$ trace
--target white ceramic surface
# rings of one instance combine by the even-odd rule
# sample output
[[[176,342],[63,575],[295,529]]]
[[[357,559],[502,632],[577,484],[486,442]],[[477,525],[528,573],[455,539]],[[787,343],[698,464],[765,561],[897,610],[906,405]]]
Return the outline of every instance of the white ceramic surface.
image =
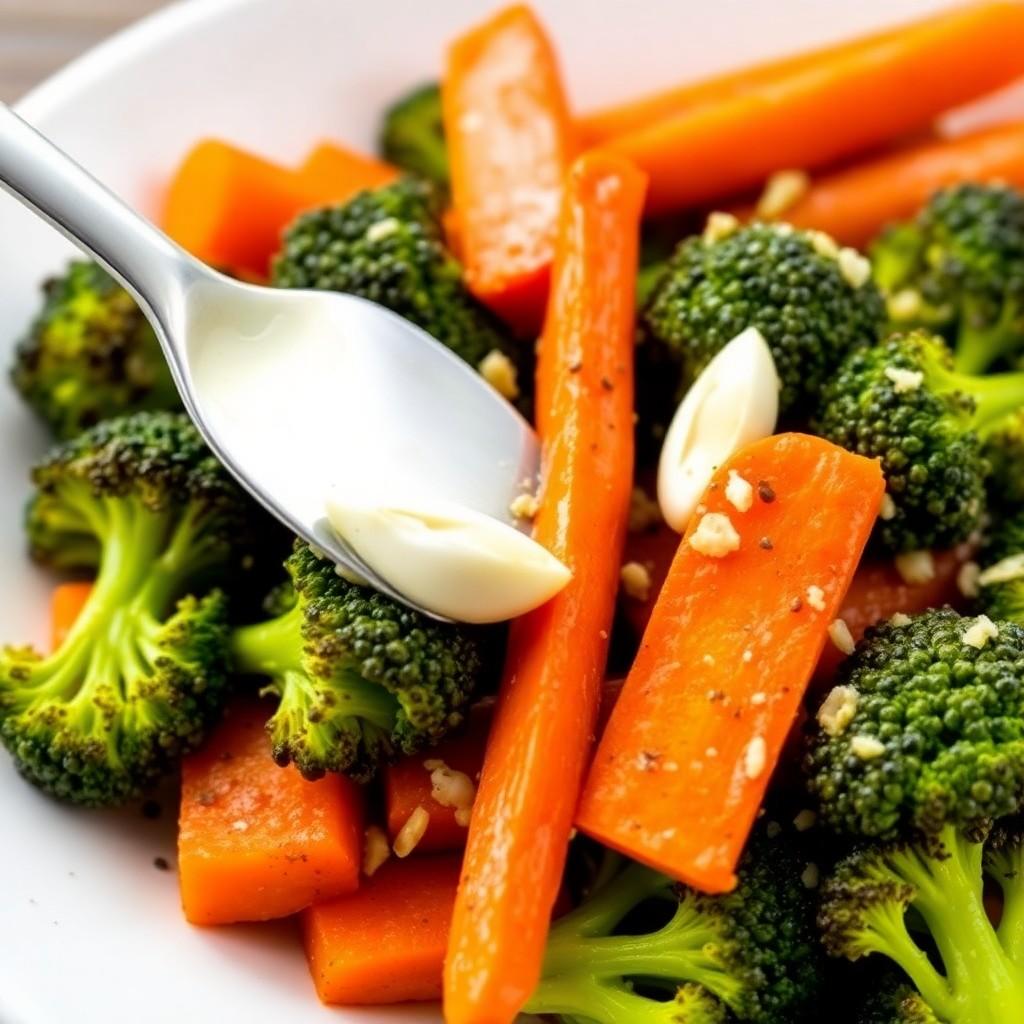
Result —
[[[436,75],[444,41],[491,7],[474,0],[193,0],[170,8],[110,41],[56,76],[25,99],[18,109],[118,192],[147,213],[155,211],[168,170],[198,137],[215,134],[283,160],[297,160],[313,142],[329,136],[368,147],[381,106],[405,87]],[[136,811],[106,815],[56,806],[20,780],[0,750],[0,1024],[275,1024],[323,1020],[401,1024],[440,1019],[433,1008],[330,1010],[317,1004],[292,924],[201,930],[187,927],[179,912],[175,874],[154,869],[154,856],[173,858],[174,793],[169,791],[162,820],[148,821]],[[937,0],[863,0],[856,4],[811,0],[536,0],[561,52],[573,99],[581,107],[790,49],[826,41],[942,6]],[[43,638],[50,581],[26,562],[20,525],[27,467],[45,440],[8,386],[0,386],[0,642]],[[0,195],[0,364],[8,365],[10,348],[35,307],[37,283],[71,254],[66,242]]]

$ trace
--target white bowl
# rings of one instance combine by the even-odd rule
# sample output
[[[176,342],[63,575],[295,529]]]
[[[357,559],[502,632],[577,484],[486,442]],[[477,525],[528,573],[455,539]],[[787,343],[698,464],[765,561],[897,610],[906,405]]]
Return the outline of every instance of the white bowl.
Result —
[[[297,160],[315,141],[332,137],[369,148],[381,107],[404,88],[436,76],[445,41],[488,9],[474,0],[195,0],[168,8],[118,36],[59,73],[19,104],[19,111],[139,209],[154,214],[168,173],[194,140],[217,135],[283,160]],[[214,929],[193,929],[181,919],[175,874],[154,869],[154,856],[174,857],[174,794],[159,822],[138,815],[82,812],[57,805],[22,782],[0,750],[0,1022],[4,1024],[220,1024],[243,1020],[250,1024],[319,1020],[401,1022],[439,1020],[434,1008],[328,1009],[318,1004],[292,924]],[[790,49],[813,45],[942,6],[937,0],[869,0],[837,5],[828,0],[536,0],[561,52],[573,100],[583,107]],[[50,582],[26,561],[20,524],[28,464],[44,444],[44,436],[9,388],[0,386],[0,641],[43,640]],[[4,196],[0,196],[0,360],[6,367],[11,347],[37,305],[37,285],[73,252],[56,234]]]

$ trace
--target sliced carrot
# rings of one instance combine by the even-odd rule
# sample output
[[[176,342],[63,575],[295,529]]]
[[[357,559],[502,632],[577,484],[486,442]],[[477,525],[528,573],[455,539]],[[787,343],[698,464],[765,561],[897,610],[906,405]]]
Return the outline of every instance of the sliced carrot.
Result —
[[[55,651],[61,646],[78,617],[93,589],[93,583],[89,581],[62,583],[55,587],[51,600],[51,649]]]
[[[867,628],[898,613],[913,615],[925,610],[964,602],[957,581],[959,572],[972,555],[971,545],[962,545],[956,549],[933,553],[934,577],[926,582],[909,584],[900,575],[891,560],[872,560],[861,563],[841,604],[838,617],[845,622],[855,642],[859,642]],[[817,681],[830,681],[845,655],[831,642],[824,647],[815,673]]]
[[[783,433],[743,448],[719,470],[703,499],[708,514],[728,517],[740,540],[738,549],[719,558],[697,550],[700,534],[709,524],[701,514],[688,528],[660,594],[637,657],[595,755],[576,819],[578,828],[602,842],[704,891],[722,892],[735,885],[735,867],[789,729],[875,521],[884,486],[880,465],[808,435]],[[749,511],[740,513],[725,499],[724,484],[732,470],[753,484],[758,495]]]
[[[282,231],[301,211],[335,202],[343,202],[360,189],[376,187],[395,175],[393,170],[380,162],[331,144],[318,147],[299,171],[283,167],[227,143],[209,138],[193,147],[173,177],[165,201],[162,223],[169,236],[198,258],[210,264],[242,274],[259,277],[267,275],[270,258],[278,250]]]
[[[447,942],[460,867],[458,856],[435,856],[385,862],[355,893],[312,906],[302,915],[306,954],[319,997],[324,1003],[345,1005],[380,1004],[437,999],[441,995],[443,958]]]
[[[461,850],[465,845],[468,825],[457,821],[455,808],[441,805],[433,796],[431,774],[424,764],[438,759],[453,770],[464,773],[476,784],[483,764],[486,741],[491,719],[490,707],[474,709],[468,733],[444,741],[437,747],[425,753],[405,758],[384,770],[383,783],[388,833],[392,843],[411,815],[420,807],[427,811],[429,818],[426,830],[415,849],[417,854]]]
[[[806,194],[781,216],[797,226],[825,231],[844,244],[860,246],[871,240],[885,225],[911,217],[937,189],[960,182],[1000,180],[1024,188],[1024,122],[986,129],[951,139],[933,139],[888,153],[815,178]],[[748,207],[732,211],[744,219],[752,213]]]
[[[555,239],[561,184],[576,143],[554,51],[542,26],[527,6],[517,5],[506,8],[457,39],[449,48],[442,87],[444,126],[450,161],[453,204],[458,217],[460,247],[468,285],[478,297],[522,331],[536,332],[543,315]]]
[[[752,90],[762,88],[801,71],[825,65],[868,46],[874,46],[904,31],[906,26],[890,29],[812,50],[789,54],[752,65],[733,69],[711,77],[683,83],[642,97],[585,114],[577,117],[577,126],[582,142],[588,146],[597,146],[613,138],[642,129],[682,113],[710,103],[720,102]]]
[[[273,919],[295,913],[314,901],[352,892],[358,885],[363,841],[361,792],[355,784],[337,775],[314,782],[305,781],[293,767],[281,768],[272,760],[265,725],[269,713],[265,705],[248,701],[231,707],[220,727],[201,750],[183,760],[178,849],[181,896],[186,919],[197,925]]]
[[[630,164],[610,154],[593,151],[575,162],[565,184],[548,314],[539,346],[536,397],[538,431],[542,442],[543,479],[534,536],[574,571],[572,581],[551,602],[513,623],[505,670],[471,824],[446,966],[445,1013],[448,1024],[510,1023],[538,981],[550,915],[560,884],[576,801],[593,735],[613,613],[631,489],[633,453],[633,341],[634,285],[644,178]]]
[[[326,202],[342,201],[360,190],[382,186],[395,179],[399,173],[394,167],[387,163],[332,142],[323,142],[314,148],[300,167],[298,173],[302,187],[314,195],[322,196]]]
[[[760,185],[773,171],[784,168],[814,169],[915,130],[947,110],[985,94],[1024,74],[1024,3],[990,2],[958,8],[816,66],[795,69],[790,75],[713,103],[708,103],[608,141],[607,145],[628,157],[650,175],[649,210],[657,213],[707,202]]]

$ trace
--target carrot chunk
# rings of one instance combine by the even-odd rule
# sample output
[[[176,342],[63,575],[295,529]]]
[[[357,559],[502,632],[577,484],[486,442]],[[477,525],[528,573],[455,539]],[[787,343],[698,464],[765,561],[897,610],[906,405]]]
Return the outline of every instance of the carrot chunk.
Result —
[[[449,931],[460,867],[458,856],[436,856],[388,861],[363,883],[358,892],[310,907],[302,916],[307,958],[319,997],[324,1003],[345,1005],[382,1004],[435,999],[441,995],[443,958]]]
[[[51,649],[55,651],[62,645],[93,590],[93,583],[89,581],[82,582],[66,582],[58,585],[54,590],[51,600]]]
[[[265,729],[267,706],[250,702],[233,705],[205,747],[183,760],[178,850],[182,902],[186,918],[194,924],[215,924],[272,919],[292,914],[313,902],[352,891],[358,886],[362,849],[362,795],[355,783],[336,775],[313,782],[305,781],[294,767],[281,768],[273,762]]]
[[[735,455],[716,474],[678,550],[646,630],[640,650],[595,755],[576,818],[578,828],[602,842],[704,891],[723,892],[735,885],[735,867],[784,742],[875,521],[884,486],[880,465],[808,435],[782,434],[752,444]],[[750,510],[740,513],[725,497],[725,484],[733,471],[753,485],[757,496]]]
[[[449,49],[442,87],[444,125],[450,160],[452,197],[459,227],[459,248],[470,290],[523,332],[534,332],[542,320],[554,247],[562,181],[575,147],[574,134],[553,48],[541,25],[527,6],[516,5],[505,9],[456,40]]]
[[[300,167],[298,173],[302,187],[314,196],[322,196],[325,202],[338,202],[343,201],[360,190],[382,186],[395,179],[398,173],[390,164],[332,142],[323,142],[314,148]]]

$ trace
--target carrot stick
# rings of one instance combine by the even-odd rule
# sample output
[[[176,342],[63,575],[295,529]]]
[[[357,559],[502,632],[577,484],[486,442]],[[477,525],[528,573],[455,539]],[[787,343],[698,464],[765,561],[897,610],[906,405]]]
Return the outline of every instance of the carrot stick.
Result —
[[[458,856],[435,856],[387,862],[353,894],[312,906],[302,916],[307,958],[319,997],[324,1003],[345,1005],[380,1004],[437,999],[441,995],[443,955],[447,942],[460,867]]]
[[[265,724],[269,713],[265,705],[250,701],[232,706],[220,727],[200,751],[184,759],[178,845],[181,894],[185,917],[193,924],[215,924],[272,919],[292,914],[313,902],[353,891],[358,885],[363,841],[361,792],[355,784],[335,774],[315,782],[305,781],[293,767],[279,768],[272,759]]]
[[[637,657],[595,755],[576,819],[579,828],[602,842],[704,891],[723,892],[735,885],[734,870],[782,746],[876,518],[884,486],[880,465],[808,435],[780,434],[742,449],[717,472],[702,501],[708,515],[727,516],[739,538],[739,549],[715,557],[700,541],[713,521],[700,514],[688,528],[660,594]],[[755,487],[754,505],[741,513],[724,497],[725,484],[733,470]]]
[[[524,332],[535,332],[543,315],[555,238],[559,198],[563,177],[576,144],[554,52],[541,25],[527,6],[510,6],[459,38],[449,48],[442,87],[444,128],[450,157],[452,198],[459,222],[459,242],[468,285],[478,297]]]
[[[299,171],[293,171],[221,141],[211,139],[200,142],[190,151],[172,179],[165,202],[162,224],[171,237],[199,259],[224,269],[265,277],[272,254],[279,248],[282,230],[303,210],[347,199],[358,190],[381,185],[392,171],[380,162],[328,144],[317,148]]]
[[[574,809],[594,729],[613,613],[631,487],[633,454],[633,305],[644,177],[619,157],[593,150],[574,163],[565,184],[553,272],[551,299],[538,354],[536,399],[538,431],[542,442],[543,480],[534,536],[574,571],[572,581],[551,602],[513,623],[504,675],[471,824],[446,965],[445,1010],[447,1024],[509,1024],[538,982],[548,923],[562,873]]]
[[[360,190],[379,187],[395,179],[399,172],[389,164],[332,142],[323,142],[313,149],[298,171],[302,186],[312,194],[323,196],[326,202],[342,201]]]
[[[859,642],[868,627],[899,613],[913,615],[932,608],[963,603],[963,595],[958,588],[957,577],[964,564],[971,558],[971,545],[962,545],[956,549],[933,553],[934,577],[926,582],[909,584],[902,578],[891,560],[870,560],[861,564],[842,602],[838,616],[846,623],[854,642]],[[815,673],[816,681],[828,682],[832,679],[845,654],[832,643],[825,645]]]
[[[783,219],[801,227],[823,230],[845,244],[860,246],[871,240],[885,225],[911,217],[937,189],[960,182],[1000,180],[1024,188],[1024,122],[990,128],[953,139],[941,139],[914,145],[816,178],[806,194],[783,214]],[[747,207],[732,211],[744,219],[752,213]]]
[[[646,128],[658,122],[707,104],[721,102],[752,90],[762,88],[801,71],[822,66],[866,47],[878,45],[906,30],[906,25],[812,50],[789,54],[753,65],[734,69],[703,79],[688,82],[629,101],[579,116],[576,123],[583,144],[590,146],[600,145],[613,138]]]
[[[56,651],[63,643],[79,615],[93,589],[93,584],[90,580],[81,582],[67,582],[60,584],[54,589],[51,600],[51,649]]]
[[[776,81],[694,109],[608,141],[609,146],[629,158],[650,175],[649,211],[657,213],[714,200],[758,185],[774,171],[783,168],[813,169],[920,128],[944,111],[992,91],[1024,73],[1024,3],[990,2],[959,8],[817,66],[800,69]]]

